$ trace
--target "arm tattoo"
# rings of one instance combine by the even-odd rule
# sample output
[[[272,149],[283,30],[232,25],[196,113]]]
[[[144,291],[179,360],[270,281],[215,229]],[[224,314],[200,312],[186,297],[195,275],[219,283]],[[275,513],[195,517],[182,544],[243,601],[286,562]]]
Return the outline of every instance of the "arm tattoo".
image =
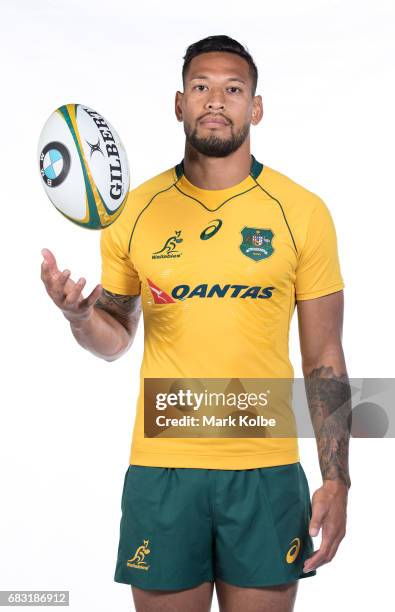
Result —
[[[349,488],[351,484],[348,467],[348,455],[351,426],[351,390],[347,374],[343,373],[338,376],[334,374],[332,367],[322,366],[311,371],[305,378],[305,385],[310,414],[316,438],[321,472],[324,480],[330,480],[341,479]]]
[[[131,333],[137,326],[141,312],[140,303],[140,295],[123,295],[110,292],[103,288],[102,294],[95,304],[96,307],[106,311],[116,319]]]

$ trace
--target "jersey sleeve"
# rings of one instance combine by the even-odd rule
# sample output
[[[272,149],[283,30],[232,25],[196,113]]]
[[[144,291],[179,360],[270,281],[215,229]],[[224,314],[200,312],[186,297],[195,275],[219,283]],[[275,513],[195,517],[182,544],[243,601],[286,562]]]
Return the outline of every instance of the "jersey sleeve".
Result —
[[[305,242],[299,257],[299,261],[296,270],[295,288],[296,300],[305,300],[320,297],[343,289],[345,285],[341,273],[339,260],[335,227],[329,210],[322,200],[319,198],[309,220]]]
[[[103,288],[114,293],[118,293],[122,295],[135,295],[139,294],[141,285],[139,276],[131,260],[127,250],[126,237],[121,230],[121,226],[117,223],[120,219],[101,231],[100,242],[100,248],[102,264],[101,283]]]

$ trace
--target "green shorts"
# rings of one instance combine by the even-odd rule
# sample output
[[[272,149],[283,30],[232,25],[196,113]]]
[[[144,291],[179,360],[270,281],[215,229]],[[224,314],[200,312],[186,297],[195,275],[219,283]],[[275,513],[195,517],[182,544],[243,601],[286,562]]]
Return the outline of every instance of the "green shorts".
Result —
[[[314,553],[313,543],[308,531],[311,508],[309,487],[302,465],[298,462],[286,465],[237,470],[159,467],[130,464],[125,475],[121,505],[120,539],[114,581],[146,589],[175,590],[190,588],[218,578],[236,586],[255,587],[283,584],[316,574],[316,570],[303,574],[304,561]]]

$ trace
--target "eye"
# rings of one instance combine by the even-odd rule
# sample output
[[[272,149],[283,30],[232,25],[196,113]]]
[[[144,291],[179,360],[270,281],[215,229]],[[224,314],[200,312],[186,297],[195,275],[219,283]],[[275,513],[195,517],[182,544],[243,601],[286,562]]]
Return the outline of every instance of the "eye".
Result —
[[[238,90],[240,93],[241,89],[239,87],[233,86],[228,88],[230,90]]]
[[[206,87],[206,85],[200,84],[198,86],[197,84],[194,88],[194,89],[198,88],[202,88]],[[202,89],[199,89],[199,91],[202,91]]]

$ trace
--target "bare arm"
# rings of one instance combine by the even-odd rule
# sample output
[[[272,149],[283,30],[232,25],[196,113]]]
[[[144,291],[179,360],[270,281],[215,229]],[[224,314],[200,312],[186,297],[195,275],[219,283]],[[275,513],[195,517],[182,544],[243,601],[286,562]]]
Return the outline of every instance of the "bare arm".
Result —
[[[342,346],[342,330],[344,301],[343,290],[326,296],[297,302],[302,365],[309,409],[316,439],[320,467],[324,484],[312,495],[312,514],[309,530],[311,536],[316,536],[322,527],[322,539],[320,547],[310,558],[305,561],[304,572],[308,572],[332,560],[346,531],[346,515],[348,492],[351,483],[349,473],[348,460],[351,419],[351,393]]]
[[[71,330],[76,340],[82,347],[107,361],[112,361],[120,357],[130,348],[136,333],[141,313],[141,295],[129,296],[112,293],[102,288],[102,294],[95,304],[90,317],[80,321],[70,322]]]
[[[141,313],[141,301],[139,295],[131,296],[115,294],[105,290],[99,283],[85,299],[82,295],[82,290],[85,284],[85,279],[81,278],[76,282],[71,279],[69,270],[60,271],[57,267],[55,257],[49,249],[43,249],[42,253],[44,258],[41,268],[41,278],[49,295],[69,322],[74,337],[81,346],[95,355],[108,361],[115,360],[127,351],[134,339]]]
[[[309,408],[316,439],[321,472],[324,481],[338,481],[348,488],[351,483],[349,474],[348,459],[351,416],[351,393],[342,346],[343,301],[343,290],[323,297],[298,302],[299,331],[302,359],[302,365]]]

